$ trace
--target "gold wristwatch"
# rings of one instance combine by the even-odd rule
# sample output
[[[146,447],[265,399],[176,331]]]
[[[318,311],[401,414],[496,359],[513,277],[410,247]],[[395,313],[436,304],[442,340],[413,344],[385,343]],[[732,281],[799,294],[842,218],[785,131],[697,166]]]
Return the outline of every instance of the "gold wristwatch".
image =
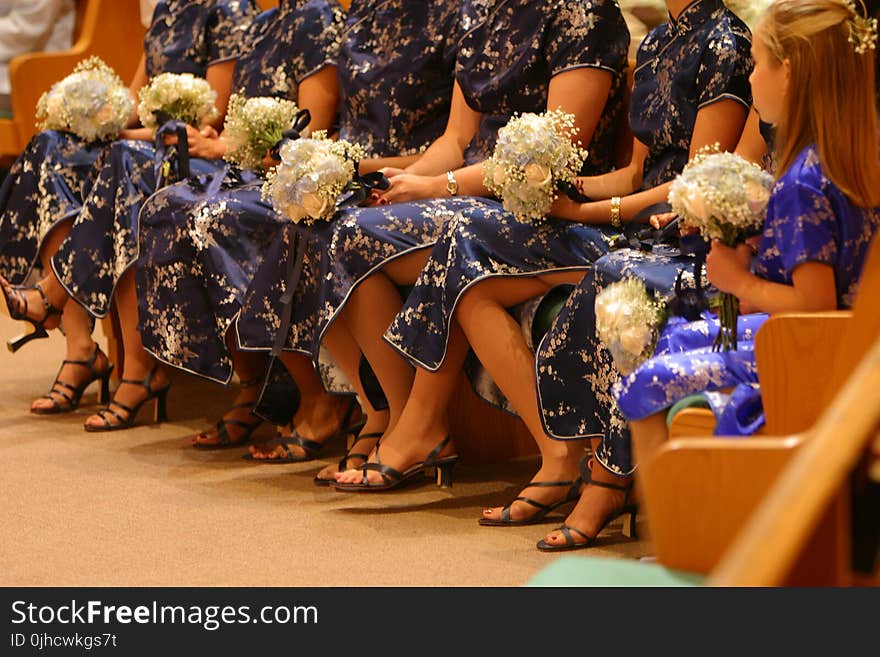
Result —
[[[447,182],[446,187],[446,191],[452,196],[457,196],[459,187],[458,183],[452,170],[446,172]]]

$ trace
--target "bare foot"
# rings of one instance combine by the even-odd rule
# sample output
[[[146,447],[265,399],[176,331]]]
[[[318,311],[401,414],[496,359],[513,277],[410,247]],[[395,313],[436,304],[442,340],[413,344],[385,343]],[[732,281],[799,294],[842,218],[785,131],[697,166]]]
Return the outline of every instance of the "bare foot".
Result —
[[[622,490],[601,487],[597,485],[588,484],[584,489],[578,502],[563,524],[577,531],[570,532],[571,539],[575,544],[591,542],[617,512],[629,502],[631,477],[622,478],[607,474],[615,481],[609,482],[622,487]],[[545,536],[544,542],[551,547],[566,545],[566,538],[562,531],[558,529]],[[595,470],[603,470],[597,467],[594,471],[594,481],[598,481],[597,476],[604,479],[604,475],[597,475]]]
[[[137,383],[120,383],[108,407],[86,419],[84,424],[86,428],[103,429],[124,424],[134,420],[131,409],[136,412],[143,403],[148,394],[144,386]],[[126,379],[131,379],[136,381],[145,380],[151,371],[150,367],[137,366],[126,363],[124,371]],[[154,393],[168,386],[168,378],[163,368],[156,367],[149,385],[150,391]]]
[[[264,421],[251,412],[259,396],[260,390],[259,386],[252,385],[243,387],[235,398],[232,406],[213,427],[200,433],[191,440],[194,447],[210,447],[225,444],[234,445],[243,444],[260,424]]]
[[[485,525],[524,524],[542,522],[552,522],[560,517],[558,514],[547,516],[554,511],[577,500],[583,484],[577,473],[577,466],[573,471],[564,464],[545,464],[522,491],[519,495],[535,503],[530,503],[520,499],[515,500],[509,504],[508,518],[504,518],[506,507],[484,508],[480,522]]]
[[[47,330],[54,329],[60,324],[61,318],[60,312],[54,314],[46,304],[51,304],[52,308],[60,309],[64,298],[54,299],[41,295],[40,290],[45,291],[45,284],[41,281],[36,284],[40,287],[28,289],[12,285],[0,276],[0,284],[3,288],[9,304],[9,312],[18,316],[23,316],[43,326]]]
[[[89,367],[79,362],[88,362],[94,354],[94,371],[100,373],[106,373],[110,366],[108,357],[99,350],[95,353],[97,345],[93,343],[87,350],[68,350],[66,361],[79,361],[75,363],[64,363],[61,368],[51,389],[47,394],[33,401],[31,408],[31,412],[37,413],[54,411],[59,412],[71,411],[75,409],[74,401],[78,402],[72,389],[78,389],[93,376]]]

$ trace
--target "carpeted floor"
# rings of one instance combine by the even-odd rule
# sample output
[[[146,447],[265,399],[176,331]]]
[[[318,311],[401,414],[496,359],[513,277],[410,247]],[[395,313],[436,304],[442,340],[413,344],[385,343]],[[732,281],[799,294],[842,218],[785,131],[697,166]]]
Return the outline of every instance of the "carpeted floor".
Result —
[[[31,343],[17,354],[0,353],[0,585],[51,586],[208,586],[520,586],[554,558],[533,547],[551,525],[515,528],[484,528],[476,523],[482,506],[508,503],[537,468],[533,459],[494,465],[463,463],[456,469],[454,487],[443,491],[429,483],[391,494],[349,495],[314,486],[311,477],[322,465],[339,459],[341,444],[321,462],[278,466],[254,465],[239,458],[244,451],[200,452],[188,447],[189,437],[218,416],[234,392],[184,375],[176,376],[169,400],[171,421],[160,426],[141,423],[130,431],[108,434],[88,434],[81,430],[82,419],[95,409],[96,387],[90,389],[77,413],[56,418],[37,417],[27,412],[31,399],[46,391],[63,355],[63,340],[56,331],[51,339]],[[617,523],[608,528],[590,554],[614,558],[636,558],[649,554],[648,542],[624,539]],[[0,335],[4,340],[19,332],[23,326],[0,314]]]

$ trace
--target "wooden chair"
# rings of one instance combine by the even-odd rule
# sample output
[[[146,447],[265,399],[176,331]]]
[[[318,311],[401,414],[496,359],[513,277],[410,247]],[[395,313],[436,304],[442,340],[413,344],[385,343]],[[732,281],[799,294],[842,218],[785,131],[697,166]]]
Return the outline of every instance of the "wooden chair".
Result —
[[[762,378],[762,395],[768,414],[768,429],[777,435],[742,439],[707,438],[669,441],[650,461],[640,466],[643,498],[657,561],[670,568],[699,573],[710,573],[772,487],[779,499],[791,500],[794,475],[787,475],[783,484],[780,473],[795,468],[800,493],[810,499],[809,513],[816,514],[820,502],[804,472],[821,479],[821,522],[810,526],[816,533],[808,538],[817,548],[787,571],[787,576],[799,581],[826,581],[839,574],[839,564],[828,571],[829,559],[843,559],[841,534],[846,528],[846,491],[841,488],[832,500],[831,487],[841,484],[844,470],[853,465],[870,446],[871,421],[877,427],[876,413],[880,410],[880,372],[869,369],[880,359],[880,316],[876,300],[880,294],[880,239],[874,239],[863,274],[856,303],[851,313],[796,314],[776,317],[760,342],[764,356],[758,367]],[[808,511],[800,504],[794,506],[788,524],[800,526],[800,538],[806,540],[800,514]],[[775,513],[783,512],[778,501]]]
[[[16,57],[10,62],[9,72],[12,95],[12,118],[0,119],[0,159],[8,164],[22,151],[36,130],[35,110],[39,97],[55,83],[71,72],[78,62],[90,56],[99,56],[127,82],[133,76],[141,54],[144,29],[140,21],[139,4],[133,0],[77,0],[77,12],[74,35],[74,44],[69,50],[53,52],[35,52]]]

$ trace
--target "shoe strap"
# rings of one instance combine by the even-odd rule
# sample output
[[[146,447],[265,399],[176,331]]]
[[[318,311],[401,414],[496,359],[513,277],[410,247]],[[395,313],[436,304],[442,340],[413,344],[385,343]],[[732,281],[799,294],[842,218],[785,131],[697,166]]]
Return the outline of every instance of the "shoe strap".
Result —
[[[532,481],[527,484],[524,489],[531,487],[559,487],[566,486],[571,487],[581,482],[578,478],[574,480],[564,481]]]
[[[95,348],[88,360],[70,360],[66,359],[62,361],[62,367],[66,364],[78,365],[88,368],[93,380],[100,378],[105,375],[109,374],[112,369],[112,365],[111,363],[106,372],[99,372],[95,367],[95,363],[101,351],[99,345],[95,342]]]
[[[40,321],[41,322],[45,322],[51,315],[61,315],[62,311],[49,302],[48,298],[40,284],[37,283],[31,288],[37,290],[41,298],[44,310],[44,315]]]
[[[431,466],[436,464],[437,458],[446,446],[450,443],[451,438],[448,434],[429,454],[422,464],[424,466]],[[378,457],[378,450],[377,455]]]
[[[310,457],[318,453],[324,444],[310,439],[305,438],[295,433],[290,436],[279,440],[278,444],[284,448],[288,456],[292,456],[290,449],[290,445],[296,445],[303,449],[306,456]]]
[[[564,524],[557,529],[560,530],[565,538],[565,546],[572,546],[578,544],[571,535],[571,532],[575,532],[580,536],[585,539],[585,543],[588,544],[596,539],[595,537],[591,537],[574,527]]]
[[[143,380],[123,379],[120,380],[120,384],[124,384],[139,385],[147,390],[148,395],[153,395],[155,391],[152,388],[151,384],[156,372],[158,371],[158,364],[155,364],[148,374]]]
[[[401,472],[389,466],[377,462],[372,464],[368,462],[363,464],[360,468],[363,474],[363,484],[368,486],[367,472],[368,470],[378,472],[382,477],[386,485],[392,483],[392,481],[400,481],[405,476]]]
[[[602,482],[594,480],[589,481],[589,485],[596,486],[608,489],[623,491],[628,494],[632,486],[632,480],[626,485],[620,485],[606,482]]]

